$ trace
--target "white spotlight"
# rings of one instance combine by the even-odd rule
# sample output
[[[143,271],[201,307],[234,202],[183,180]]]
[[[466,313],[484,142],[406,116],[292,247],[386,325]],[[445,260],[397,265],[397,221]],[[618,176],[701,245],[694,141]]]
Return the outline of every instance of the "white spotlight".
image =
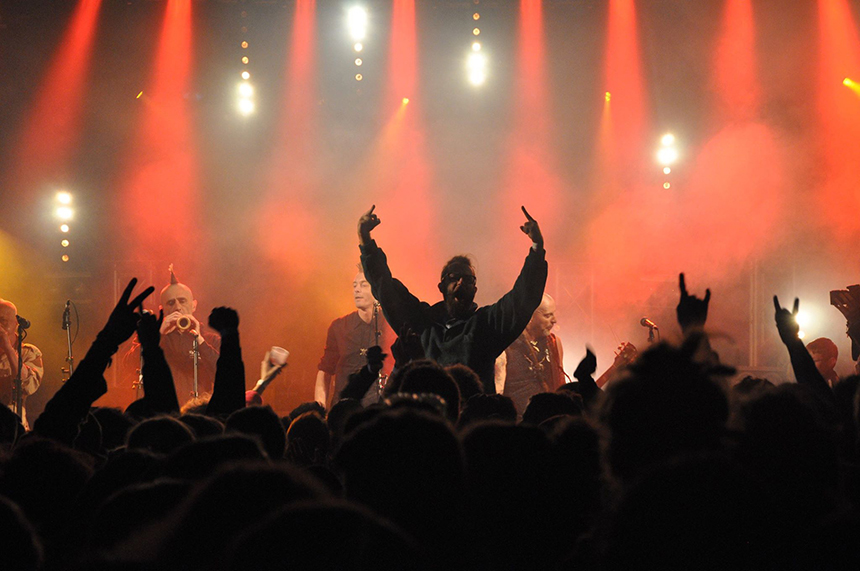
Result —
[[[253,96],[254,92],[254,87],[249,83],[244,82],[239,84],[238,90],[241,97],[245,98],[249,98]]]
[[[487,58],[481,52],[473,52],[468,56],[467,63],[468,77],[470,82],[474,85],[482,85],[486,80],[486,74]]]
[[[239,100],[238,105],[239,112],[244,116],[247,116],[253,113],[255,109],[255,105],[253,101],[244,98]]]
[[[56,200],[59,204],[66,205],[71,204],[72,200],[72,196],[69,192],[65,191],[59,191],[56,195]]]
[[[366,9],[358,6],[354,6],[348,10],[348,26],[350,34],[353,40],[359,41],[364,39],[366,37],[368,21],[368,13]]]
[[[70,221],[73,217],[73,211],[70,207],[66,206],[59,206],[55,212],[58,219],[65,221]]]
[[[670,133],[665,135],[661,138],[661,142],[663,146],[670,146],[674,145],[675,141],[675,136]]]
[[[660,163],[665,166],[673,164],[678,158],[678,151],[671,147],[664,147],[659,150],[657,154],[657,158]]]

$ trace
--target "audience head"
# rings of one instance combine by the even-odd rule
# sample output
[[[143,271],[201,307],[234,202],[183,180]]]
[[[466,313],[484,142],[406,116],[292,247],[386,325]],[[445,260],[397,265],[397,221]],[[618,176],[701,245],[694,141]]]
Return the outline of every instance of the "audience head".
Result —
[[[461,411],[467,400],[477,394],[483,394],[484,390],[483,384],[478,375],[471,369],[465,365],[460,364],[456,364],[445,367],[445,370],[453,379],[459,388]]]
[[[162,454],[167,454],[194,440],[194,435],[191,429],[173,417],[162,416],[145,420],[134,427],[128,434],[127,445],[129,449],[143,449]]]
[[[548,419],[560,415],[581,416],[583,411],[583,405],[581,397],[577,394],[569,392],[562,393],[540,393],[533,395],[530,399],[522,418],[522,423],[536,426]]]
[[[403,374],[398,392],[409,394],[436,394],[446,402],[446,416],[452,424],[456,424],[459,415],[460,399],[460,392],[454,379],[440,366],[434,362],[426,360],[413,367]]]
[[[264,449],[270,458],[274,460],[283,459],[286,448],[286,434],[278,416],[269,406],[252,406],[240,409],[232,413],[228,418],[225,425],[225,432],[229,433],[233,432],[249,435],[260,439]]]

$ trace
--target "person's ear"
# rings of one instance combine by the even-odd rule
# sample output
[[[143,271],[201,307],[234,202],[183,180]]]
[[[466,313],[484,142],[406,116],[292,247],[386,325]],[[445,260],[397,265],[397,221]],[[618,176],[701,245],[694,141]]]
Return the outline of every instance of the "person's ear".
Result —
[[[442,295],[444,296],[446,292],[446,288],[445,287],[444,282],[440,281],[437,287]]]
[[[192,300],[192,313],[196,311],[197,307],[197,300],[195,299],[196,300]]]

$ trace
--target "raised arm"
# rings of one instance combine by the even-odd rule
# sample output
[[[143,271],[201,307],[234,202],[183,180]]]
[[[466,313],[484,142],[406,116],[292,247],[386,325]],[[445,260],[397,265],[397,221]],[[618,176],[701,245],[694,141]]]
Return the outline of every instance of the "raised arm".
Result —
[[[487,315],[487,325],[498,345],[492,349],[500,354],[522,333],[542,299],[546,283],[548,267],[545,258],[544,241],[537,221],[522,207],[523,212],[527,219],[520,228],[533,242],[521,271],[512,289],[489,308]]]
[[[180,409],[176,394],[173,378],[162,349],[159,345],[161,336],[160,330],[164,317],[162,309],[157,317],[151,313],[142,313],[137,328],[143,359],[142,374],[144,394],[144,400],[150,410],[156,413],[178,413]]]
[[[213,392],[205,413],[210,416],[228,416],[233,412],[245,407],[245,374],[238,329],[239,319],[237,312],[231,308],[223,307],[215,307],[209,317],[209,326],[216,330],[221,336],[221,350],[216,369]]]
[[[775,311],[775,319],[779,336],[788,350],[791,362],[798,384],[802,384],[807,386],[826,400],[834,403],[834,396],[826,381],[816,367],[812,357],[798,336],[799,328],[796,318],[799,308],[799,299],[795,298],[793,308],[790,312],[787,308],[782,308],[776,295],[773,299]]]
[[[92,403],[108,391],[103,374],[118,346],[129,338],[135,330],[140,315],[134,311],[155,289],[150,286],[129,302],[131,294],[137,282],[134,277],[127,286],[109,317],[107,322],[70,378],[51,399],[47,404],[44,411],[35,422],[34,431],[40,435],[55,439],[71,445],[77,435],[79,425],[83,422]]]
[[[387,263],[387,257],[371,237],[371,231],[382,222],[374,212],[375,205],[360,217],[358,224],[358,231],[362,265],[365,276],[370,284],[373,295],[380,303],[384,315],[388,323],[396,331],[400,331],[405,325],[410,327],[419,335],[431,322],[430,305],[413,296],[400,281],[393,278]]]

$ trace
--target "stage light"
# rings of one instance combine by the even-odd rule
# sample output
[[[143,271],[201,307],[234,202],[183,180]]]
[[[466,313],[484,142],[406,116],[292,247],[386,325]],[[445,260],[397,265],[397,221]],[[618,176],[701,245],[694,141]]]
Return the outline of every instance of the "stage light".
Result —
[[[480,14],[476,12],[476,13],[473,14],[473,19],[476,21],[480,19]]]
[[[56,195],[56,201],[60,204],[65,205],[69,205],[72,201],[72,197],[70,193],[66,191],[59,191]]]
[[[472,32],[474,36],[477,36],[481,34],[480,29],[476,27],[477,28],[474,28]]]
[[[843,80],[843,85],[847,86],[848,87],[853,87],[855,84],[855,82],[851,79],[847,77]]]
[[[795,317],[795,320],[799,327],[803,328],[810,324],[810,316],[807,312],[803,311],[799,311]]]
[[[240,83],[238,87],[239,95],[244,98],[251,98],[254,94],[254,88],[250,83],[244,82]]]
[[[666,134],[661,138],[661,142],[663,146],[670,146],[674,145],[675,141],[675,138],[673,134]]]
[[[671,173],[671,168],[667,166],[663,169],[663,173],[667,175]]]
[[[409,98],[403,98],[402,100],[402,104],[405,105],[409,103]]]
[[[359,42],[354,44],[354,51],[359,52],[361,52],[363,49],[363,44]]]
[[[669,147],[664,147],[659,150],[657,154],[657,158],[660,163],[665,166],[669,166],[678,160],[678,152],[675,148]]]
[[[351,37],[355,40],[362,40],[366,37],[368,21],[368,14],[367,10],[361,7],[356,6],[349,9],[348,14],[348,26]]]
[[[63,233],[68,233],[70,229],[68,225],[66,224],[61,224],[60,227],[60,231]]]
[[[608,90],[606,93],[605,91],[605,102],[607,102],[607,103],[611,101],[611,94]]]
[[[482,53],[473,53],[468,56],[467,65],[469,81],[474,85],[482,85],[486,80],[486,67],[487,59]]]
[[[68,255],[64,254],[61,258],[63,262],[68,262],[70,258],[69,257]]]
[[[67,221],[72,219],[73,215],[73,211],[70,207],[66,206],[62,206],[57,208],[55,212],[57,217],[62,220]]]
[[[241,47],[242,49],[246,49],[250,46],[249,45],[247,41],[242,41],[241,43]]]
[[[61,241],[61,246],[65,248],[66,247],[68,247],[70,243],[68,240],[65,239]]]
[[[669,189],[671,188],[671,184],[669,182],[665,182],[663,185],[663,188],[668,190]]]
[[[136,99],[140,99],[142,97],[143,93],[143,91],[141,91],[137,94]]]
[[[248,64],[249,62],[249,58],[247,56],[243,56],[241,61],[242,61],[243,64]]]
[[[357,66],[361,66],[363,62],[361,58],[356,58],[355,61],[355,65]]]
[[[238,105],[239,112],[244,116],[248,116],[254,112],[255,108],[254,102],[249,99],[244,98],[239,100]]]
[[[359,73],[355,75],[355,79],[358,81],[362,81],[363,77],[362,74]]]
[[[480,51],[482,46],[481,46],[480,42],[475,41],[475,42],[472,43],[472,51],[476,52]]]
[[[241,75],[242,79],[246,80],[250,79],[250,73],[246,71],[245,71],[241,73]]]
[[[802,340],[803,339],[806,337],[806,333],[802,330],[798,331],[798,338]]]

